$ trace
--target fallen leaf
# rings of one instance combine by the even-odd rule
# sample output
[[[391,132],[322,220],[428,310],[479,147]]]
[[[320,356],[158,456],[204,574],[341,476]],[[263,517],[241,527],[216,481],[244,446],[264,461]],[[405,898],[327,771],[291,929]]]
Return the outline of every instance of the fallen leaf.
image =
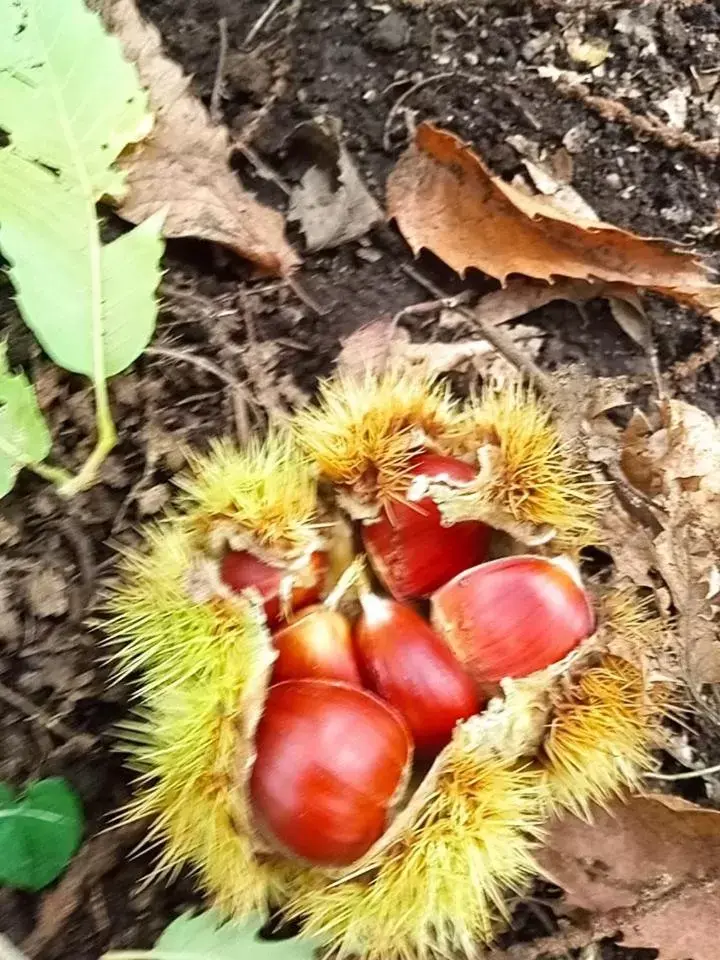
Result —
[[[654,540],[658,569],[669,588],[676,608],[682,612],[692,606],[697,609],[697,603],[707,604],[711,585],[716,580],[718,559],[720,555],[720,424],[698,408],[682,401],[671,400],[664,402],[653,421],[635,414],[623,436],[620,461],[625,475],[641,493],[650,494],[666,518],[663,529]]]
[[[623,299],[616,297],[608,297],[609,306],[614,319],[624,332],[636,343],[648,352],[652,347],[652,338],[650,321],[646,313],[640,297],[635,291],[629,291]]]
[[[414,142],[401,158],[387,181],[387,208],[415,254],[426,247],[461,274],[474,267],[505,283],[512,273],[549,281],[559,277],[623,283],[670,295],[720,319],[720,287],[711,284],[706,266],[690,253],[675,248],[666,241],[638,236],[609,224],[575,218],[562,211],[544,197],[529,196],[492,174],[480,158],[457,137],[426,122],[418,127]]]
[[[390,361],[396,357],[397,351],[410,341],[410,337],[407,331],[397,325],[389,315],[364,325],[345,338],[336,361],[338,372],[351,377],[362,377],[369,373],[377,374],[382,372]]]
[[[591,38],[583,39],[577,34],[570,34],[566,40],[567,53],[573,61],[580,63],[592,69],[603,63],[610,54],[610,45],[607,41],[600,38]]]
[[[720,878],[720,811],[702,808],[676,797],[650,795],[631,799],[625,804],[614,805],[611,811],[598,810],[592,824],[570,816],[563,817],[551,824],[546,844],[538,853],[538,860],[544,873],[565,891],[565,902],[568,907],[600,912],[631,907],[643,902],[661,897],[694,881]]]
[[[306,237],[308,249],[312,251],[336,247],[362,236],[384,219],[384,213],[368,191],[347,150],[340,140],[340,123],[334,118],[326,118],[299,126],[293,138],[311,139],[316,161],[304,174],[300,184],[292,191],[288,219],[299,221]]]
[[[686,127],[688,107],[687,92],[679,87],[675,87],[669,91],[667,95],[661,100],[657,101],[657,106],[667,115],[670,126],[677,130],[682,130]]]
[[[599,217],[595,211],[573,187],[558,180],[552,172],[546,166],[525,159],[524,164],[536,188],[544,195],[552,198],[553,204],[568,215],[588,221],[599,221]]]
[[[485,376],[502,371],[489,367],[502,359],[486,339],[455,340],[451,343],[411,344],[408,333],[388,316],[365,325],[346,338],[336,363],[346,373],[362,375],[367,369],[380,370],[392,359],[424,360],[437,373],[453,369],[469,360],[475,360],[475,370]],[[465,326],[472,326],[475,319],[479,329],[488,324],[495,326],[517,319],[555,300],[566,300],[580,304],[598,298],[621,302],[627,300],[631,306],[639,302],[634,289],[622,284],[597,284],[579,280],[560,281],[554,284],[514,277],[505,287],[485,295],[473,306],[456,315]],[[511,338],[523,341],[525,352],[534,357],[538,351],[543,331],[536,327],[516,326],[510,333]],[[457,312],[446,310],[441,313],[441,327],[455,326],[449,318]]]
[[[408,343],[398,349],[397,353],[402,360],[409,365],[418,364],[432,374],[441,374],[456,370],[467,373],[474,372],[484,379],[491,379],[497,384],[516,376],[515,368],[501,356],[493,345],[485,339],[476,340],[462,340],[450,343],[431,342],[427,343]],[[512,340],[521,343],[525,354],[533,360],[538,356],[545,334],[539,328],[518,324],[508,332]]]
[[[370,372],[380,372],[390,363],[401,363],[408,366],[417,365],[429,374],[437,375],[454,370],[472,371],[484,378],[493,378],[497,383],[514,374],[514,369],[486,339],[459,340],[449,343],[436,342],[411,343],[409,333],[389,318],[380,318],[360,328],[345,339],[336,363],[342,374],[361,377]],[[535,358],[539,352],[545,334],[537,328],[518,324],[510,332],[511,339],[522,342],[526,355]]]
[[[227,128],[212,122],[203,104],[189,90],[189,80],[179,66],[164,54],[159,30],[142,19],[133,0],[100,0],[101,12],[107,26],[120,40],[125,56],[135,63],[155,114],[155,126],[149,138],[126,154],[121,163],[127,174],[127,191],[118,208],[123,217],[135,223],[143,221],[157,211],[165,210],[163,233],[167,237],[195,237],[220,243],[254,263],[264,272],[286,274],[298,265],[300,259],[285,239],[283,218],[280,213],[260,203],[244,189],[228,163],[231,147]]]
[[[636,797],[607,811],[599,811],[592,825],[570,816],[552,823],[546,844],[537,856],[545,875],[565,890],[565,907],[593,912],[598,936],[621,930],[623,946],[657,948],[661,960],[717,960],[717,915],[712,906],[720,895],[720,811],[702,808],[671,794]]]
[[[720,880],[714,879],[676,892],[666,901],[637,912],[638,916],[626,919],[623,925],[623,947],[653,946],[658,948],[658,960],[716,960],[718,947],[717,912],[711,905],[720,902]]]
[[[664,610],[676,618],[673,644],[662,654],[662,668],[696,689],[702,684],[716,682],[720,668],[720,642],[717,629],[717,589],[720,582],[720,423],[699,408],[681,401],[667,399],[650,412],[635,410],[624,429],[606,415],[610,407],[629,404],[622,390],[617,391],[610,404],[597,402],[598,395],[607,391],[607,387],[578,375],[557,379],[555,400],[565,434],[583,437],[589,462],[599,465],[598,479],[611,480],[606,507],[599,517],[598,545],[612,556],[617,577],[654,590],[659,600],[665,591]]]

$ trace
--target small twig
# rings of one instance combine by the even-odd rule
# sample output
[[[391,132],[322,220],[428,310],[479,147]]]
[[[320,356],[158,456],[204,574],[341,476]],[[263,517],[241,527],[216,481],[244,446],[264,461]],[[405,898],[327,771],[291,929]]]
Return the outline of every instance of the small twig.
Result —
[[[285,282],[299,299],[308,307],[319,316],[325,316],[329,313],[330,308],[320,304],[304,288],[295,277],[288,276]]]
[[[720,156],[720,141],[716,139],[700,140],[689,133],[677,130],[657,119],[634,113],[624,104],[616,100],[591,94],[586,86],[562,81],[555,86],[559,93],[582,104],[599,115],[603,120],[624,124],[641,136],[646,136],[672,150],[687,149],[707,160],[716,161]]]
[[[678,381],[684,380],[696,375],[703,367],[711,363],[717,358],[720,351],[720,342],[716,339],[711,339],[698,350],[689,355],[686,359],[677,362],[672,365],[669,370],[669,376]]]
[[[117,829],[99,834],[86,842],[57,886],[44,895],[38,914],[35,928],[23,942],[22,947],[32,959],[41,955],[48,944],[61,936],[76,911],[84,906],[90,891],[106,874],[116,867],[122,856],[140,837],[146,828],[144,821],[135,821]]]
[[[272,0],[253,25],[246,36],[244,44],[248,48],[253,41],[273,15],[283,0]]]
[[[181,362],[187,362],[216,376],[228,385],[232,391],[233,408],[236,426],[236,431],[240,439],[249,437],[249,427],[247,410],[252,401],[248,393],[237,378],[230,374],[212,360],[187,351],[165,347],[150,347],[144,352],[149,355],[162,356]]]
[[[477,313],[466,307],[459,307],[458,311],[480,329],[485,339],[503,356],[514,366],[523,372],[530,378],[537,388],[543,391],[548,391],[550,387],[550,379],[517,345],[515,341],[502,329],[489,323]],[[405,264],[401,267],[407,275],[439,299],[447,299],[448,295],[435,284],[410,265]]]
[[[400,320],[407,316],[421,316],[434,313],[441,309],[454,309],[467,303],[472,297],[472,292],[467,289],[454,296],[408,305],[397,312],[392,318],[392,328],[396,327]]]
[[[78,734],[58,718],[51,717],[46,711],[39,707],[26,697],[12,690],[0,682],[0,698],[13,708],[33,721],[39,722],[47,729],[63,739],[68,740],[75,738]]]
[[[155,457],[151,456],[148,451],[145,457],[145,461],[140,478],[133,484],[122,502],[111,527],[111,535],[114,536],[122,529],[129,507],[137,497],[140,491],[144,489],[154,470],[156,463]]]
[[[242,386],[237,378],[209,359],[184,350],[165,347],[149,347],[145,351],[146,355],[164,357],[178,361],[188,363],[213,374],[230,386],[243,391]]]
[[[450,71],[433,75],[420,80],[401,94],[391,107],[385,122],[383,134],[383,147],[386,152],[391,152],[391,146],[390,139],[391,127],[401,107],[407,99],[420,89],[430,84],[444,81],[452,78],[457,75],[457,71]]]
[[[228,42],[227,21],[226,17],[222,17],[218,20],[219,42],[219,50],[215,76],[210,102],[210,115],[212,120],[217,123],[220,121],[222,115],[221,100],[223,93],[225,68],[228,48]]]
[[[690,771],[685,773],[673,774],[646,773],[644,777],[666,781],[672,781],[687,780],[720,772],[720,764],[699,770]]]
[[[78,623],[83,617],[94,593],[95,561],[93,548],[91,540],[85,533],[75,516],[70,513],[63,517],[61,524],[65,536],[74,548],[81,581],[80,587],[73,597],[69,619],[71,623]]]
[[[239,441],[243,446],[247,444],[250,439],[251,433],[251,429],[248,411],[248,405],[244,396],[239,390],[233,390],[231,394],[236,432]]]
[[[291,188],[270,165],[265,162],[248,143],[241,139],[233,140],[233,148],[242,154],[253,166],[261,177],[266,180],[273,183],[288,197],[291,193]]]

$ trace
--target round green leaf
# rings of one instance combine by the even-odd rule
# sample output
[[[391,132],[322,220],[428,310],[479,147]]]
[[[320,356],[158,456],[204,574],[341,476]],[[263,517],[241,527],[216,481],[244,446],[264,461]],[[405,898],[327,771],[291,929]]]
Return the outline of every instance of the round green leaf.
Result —
[[[7,785],[0,784],[0,884],[34,892],[46,887],[62,873],[80,844],[83,828],[83,813],[79,799],[62,778],[51,778],[31,784],[21,796],[15,798]]]

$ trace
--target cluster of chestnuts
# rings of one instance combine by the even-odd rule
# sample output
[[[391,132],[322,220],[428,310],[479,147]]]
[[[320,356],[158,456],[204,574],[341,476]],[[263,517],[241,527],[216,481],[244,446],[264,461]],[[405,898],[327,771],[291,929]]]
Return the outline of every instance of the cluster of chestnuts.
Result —
[[[227,551],[221,562],[221,578],[236,592],[253,588],[261,593],[277,656],[258,734],[250,794],[259,824],[285,851],[321,866],[347,866],[362,857],[383,834],[393,807],[402,800],[413,756],[421,762],[432,758],[449,742],[456,724],[479,713],[504,677],[521,678],[561,660],[594,630],[594,612],[572,563],[527,554],[486,561],[492,530],[477,520],[444,525],[437,505],[428,495],[412,501],[396,501],[382,507],[377,516],[361,523],[362,544],[388,596],[372,590],[364,577],[359,578],[359,611],[352,621],[329,602],[319,602],[328,557],[319,551],[311,553],[306,567],[294,572],[264,563],[246,551]],[[408,474],[418,489],[440,478],[470,482],[475,469],[457,458],[424,452],[413,457]],[[429,620],[419,612],[429,604]]]
[[[525,888],[537,870],[533,851],[549,813],[563,809],[586,816],[593,804],[640,784],[663,712],[650,693],[641,648],[656,629],[641,598],[612,584],[586,591],[575,561],[594,535],[598,490],[543,401],[517,382],[460,403],[433,377],[396,369],[351,380],[342,376],[320,386],[318,399],[284,427],[242,449],[223,441],[191,461],[178,510],[148,533],[144,548],[125,557],[105,622],[119,677],[134,677],[142,711],[126,728],[125,741],[141,780],[125,817],[154,821],[150,836],[161,846],[160,868],[172,873],[188,864],[220,910],[236,917],[277,906],[340,957],[386,960],[472,954],[507,918],[507,893]]]

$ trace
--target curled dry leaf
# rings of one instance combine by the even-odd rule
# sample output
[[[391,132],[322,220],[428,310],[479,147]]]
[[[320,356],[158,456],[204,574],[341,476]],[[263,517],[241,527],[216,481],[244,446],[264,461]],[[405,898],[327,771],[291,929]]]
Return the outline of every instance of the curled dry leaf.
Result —
[[[426,122],[417,128],[415,141],[401,158],[387,181],[387,208],[415,253],[426,247],[461,274],[474,267],[504,282],[513,273],[551,282],[560,277],[623,283],[676,297],[720,319],[720,287],[711,284],[706,267],[692,254],[675,248],[664,240],[640,237],[609,224],[578,219],[561,210],[544,197],[529,196],[492,174],[482,160],[461,139]]]
[[[665,400],[650,413],[635,411],[624,430],[605,414],[614,407],[628,406],[627,392],[619,381],[592,381],[577,374],[557,379],[555,400],[564,431],[570,436],[583,436],[589,462],[599,465],[598,478],[611,481],[606,509],[600,514],[598,545],[611,554],[617,577],[654,590],[662,608],[678,616],[677,642],[662,667],[694,685],[720,681],[720,643],[717,636],[717,591],[720,584],[720,423],[693,405],[674,400]]]
[[[369,371],[380,372],[390,361],[419,366],[433,376],[455,370],[474,372],[485,378],[492,378],[497,381],[511,374],[512,368],[498,353],[494,346],[484,339],[462,340],[450,343],[429,342],[425,343],[412,343],[406,330],[400,328],[390,319],[381,318],[362,327],[345,340],[337,362],[338,368],[347,374],[362,376]],[[545,333],[537,328],[518,324],[511,331],[512,339],[522,342],[524,351],[533,358],[539,353]]]
[[[718,643],[713,618],[716,610],[713,602],[720,570],[720,425],[710,416],[696,407],[681,401],[669,400],[662,405],[654,419],[635,412],[622,438],[620,466],[635,490],[652,498],[662,512],[662,528],[653,539],[655,566],[667,585],[681,622],[681,630],[686,642],[684,666],[692,679],[701,682],[718,682]]]
[[[409,364],[417,364],[434,375],[457,370],[466,373],[477,373],[483,378],[499,383],[512,377],[514,369],[511,364],[499,355],[495,347],[485,339],[474,339],[447,343],[433,342],[425,343],[408,343],[400,351],[401,359]],[[545,334],[538,328],[517,323],[508,333],[514,342],[521,343],[524,353],[533,360],[538,356]]]
[[[533,161],[525,160],[524,165],[536,189],[542,194],[552,198],[553,205],[571,216],[590,221],[599,221],[599,217],[595,211],[575,189],[568,183],[564,183],[557,179],[553,171],[546,165]]]
[[[178,66],[164,54],[160,34],[156,28],[143,20],[133,0],[96,0],[107,26],[120,40],[126,57],[135,63],[155,113],[155,126],[149,138],[126,155],[122,164],[127,173],[127,191],[119,207],[120,215],[137,224],[159,210],[165,210],[164,235],[168,237],[196,237],[219,243],[254,263],[264,272],[282,274],[290,272],[300,261],[285,238],[283,216],[260,203],[244,189],[228,164],[231,147],[227,128],[212,122],[203,104],[189,90],[189,79]]]
[[[411,344],[407,332],[387,316],[367,324],[349,336],[344,342],[337,363],[345,372],[363,374],[366,369],[381,370],[389,360],[401,358],[417,362],[426,361],[433,372],[445,372],[471,361],[476,371],[484,376],[502,375],[501,362],[508,366],[485,338],[449,343]],[[637,295],[634,289],[625,284],[601,284],[580,280],[565,280],[552,284],[521,277],[509,280],[507,285],[482,297],[474,307],[463,309],[460,320],[471,327],[476,320],[479,329],[488,324],[495,326],[514,320],[555,300],[567,300],[578,304],[599,298],[606,298],[611,302],[627,304],[629,310],[636,309]],[[534,357],[538,354],[543,331],[535,327],[517,325],[509,332],[513,340],[522,341],[525,354]]]
[[[306,171],[299,186],[292,191],[288,220],[298,220],[306,237],[308,249],[312,251],[336,247],[362,236],[384,219],[384,213],[368,191],[347,150],[340,140],[340,123],[334,118],[322,118],[300,126],[293,136],[310,142],[316,158],[315,164]]]
[[[544,873],[566,891],[566,906],[599,913],[610,912],[609,921],[617,910],[618,928],[623,930],[623,944],[659,948],[661,960],[714,960],[717,956],[717,912],[711,907],[720,892],[720,812],[698,807],[675,796],[654,795],[633,798],[625,805],[599,812],[592,825],[568,816],[552,825],[546,843],[537,856]]]

